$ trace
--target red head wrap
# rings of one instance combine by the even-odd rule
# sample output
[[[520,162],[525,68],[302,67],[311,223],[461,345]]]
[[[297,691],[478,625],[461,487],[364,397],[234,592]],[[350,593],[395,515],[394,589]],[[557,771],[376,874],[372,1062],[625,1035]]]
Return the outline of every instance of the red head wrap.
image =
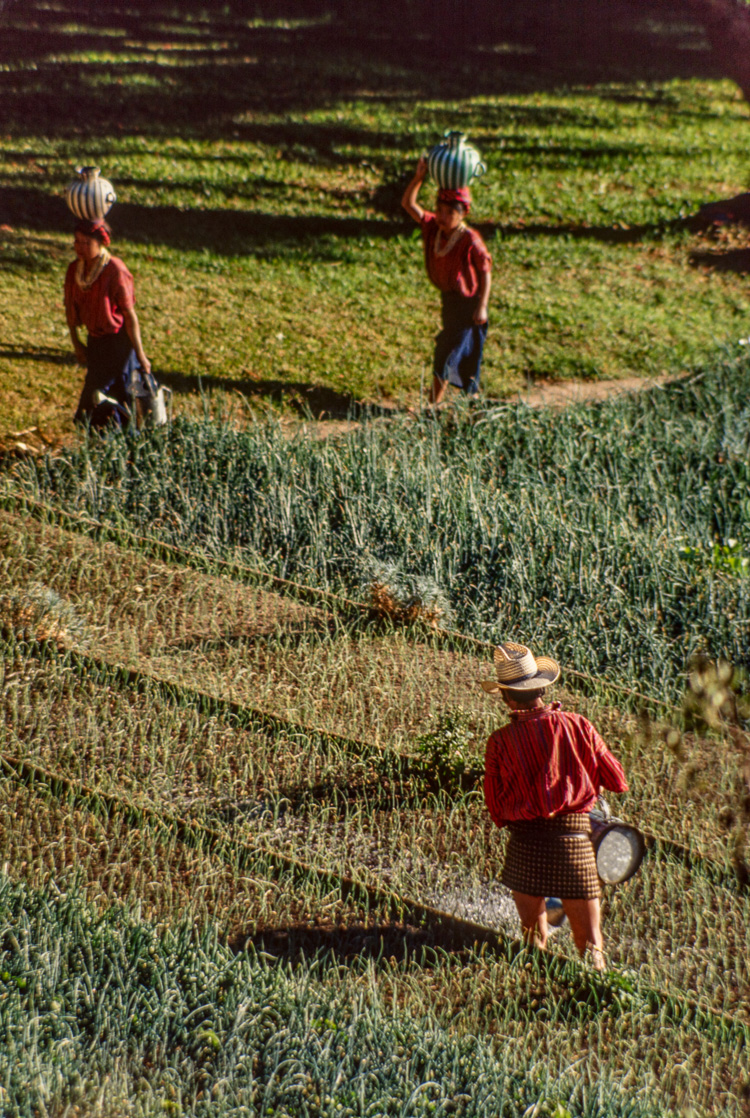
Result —
[[[94,221],[83,219],[75,225],[75,231],[89,237],[96,239],[105,246],[109,245],[111,240],[110,233],[106,225],[102,219]]]
[[[464,207],[467,213],[471,210],[471,194],[468,186],[456,189],[439,188],[437,199],[438,203],[445,203],[451,205],[461,203]]]

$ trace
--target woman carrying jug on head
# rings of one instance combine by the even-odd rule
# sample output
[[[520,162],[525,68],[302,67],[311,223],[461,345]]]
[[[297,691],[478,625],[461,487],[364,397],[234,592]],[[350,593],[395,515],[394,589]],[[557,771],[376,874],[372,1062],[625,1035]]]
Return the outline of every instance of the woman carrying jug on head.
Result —
[[[438,190],[434,213],[425,209],[416,201],[429,168],[425,156],[419,159],[415,172],[402,197],[402,207],[421,227],[427,273],[430,280],[441,292],[442,328],[436,339],[433,363],[433,380],[429,397],[430,403],[439,404],[443,399],[449,382],[472,397],[478,393],[483,349],[488,327],[488,306],[491,284],[492,258],[479,233],[464,223],[471,206],[471,195],[468,187]]]
[[[76,224],[74,238],[75,260],[68,267],[64,287],[66,315],[74,350],[79,363],[86,367],[86,375],[74,419],[76,423],[89,422],[92,427],[101,428],[111,421],[119,425],[129,415],[131,375],[138,366],[147,374],[152,368],[143,348],[138,318],[135,311],[133,277],[123,262],[108,251],[112,231],[103,219],[90,220],[82,219]],[[87,342],[83,345],[78,332],[83,325],[87,331]]]

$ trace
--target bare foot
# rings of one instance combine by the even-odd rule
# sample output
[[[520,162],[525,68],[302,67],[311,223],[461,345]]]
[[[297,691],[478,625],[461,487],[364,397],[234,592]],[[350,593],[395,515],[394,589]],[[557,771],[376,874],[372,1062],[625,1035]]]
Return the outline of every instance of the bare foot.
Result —
[[[586,953],[586,957],[593,969],[599,972],[604,972],[606,969],[606,959],[603,949],[593,946],[589,946]]]

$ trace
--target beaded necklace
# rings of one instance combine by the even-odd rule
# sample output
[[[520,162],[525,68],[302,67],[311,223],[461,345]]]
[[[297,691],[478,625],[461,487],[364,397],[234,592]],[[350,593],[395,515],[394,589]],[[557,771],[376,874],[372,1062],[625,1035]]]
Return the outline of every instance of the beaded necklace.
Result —
[[[81,289],[85,291],[90,289],[99,277],[101,273],[111,259],[111,255],[106,248],[102,247],[101,251],[95,259],[93,268],[88,278],[85,278],[85,268],[84,261],[79,259],[76,266],[75,275],[76,282]]]
[[[452,233],[444,247],[439,247],[443,235],[441,229],[438,230],[435,240],[433,250],[435,256],[440,257],[446,256],[455,245],[460,237],[465,233],[467,229],[466,225],[462,222]]]

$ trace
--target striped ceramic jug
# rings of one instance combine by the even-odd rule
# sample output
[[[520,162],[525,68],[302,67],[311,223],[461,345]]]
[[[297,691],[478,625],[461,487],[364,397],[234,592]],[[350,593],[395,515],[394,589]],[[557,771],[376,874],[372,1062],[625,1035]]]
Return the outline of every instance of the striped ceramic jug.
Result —
[[[468,186],[472,179],[484,174],[486,169],[477,150],[467,142],[465,137],[460,131],[446,131],[445,141],[433,147],[427,155],[429,173],[435,183],[441,188],[453,190]]]
[[[78,167],[76,171],[77,177],[68,187],[66,193],[67,204],[74,215],[80,219],[96,220],[103,219],[116,199],[116,194],[110,182],[100,177],[100,169],[96,167]]]

